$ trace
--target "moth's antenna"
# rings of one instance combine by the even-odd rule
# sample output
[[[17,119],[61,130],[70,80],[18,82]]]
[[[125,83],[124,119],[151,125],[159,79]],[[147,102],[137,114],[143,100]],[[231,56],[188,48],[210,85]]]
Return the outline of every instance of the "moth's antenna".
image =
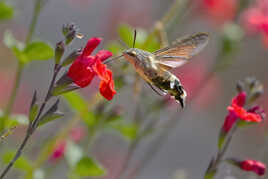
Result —
[[[133,49],[135,46],[136,40],[137,32],[135,28],[134,32],[134,36],[133,45]]]
[[[124,56],[122,55],[112,58],[108,58],[110,59],[104,61],[103,64],[107,64],[114,60],[118,59]]]

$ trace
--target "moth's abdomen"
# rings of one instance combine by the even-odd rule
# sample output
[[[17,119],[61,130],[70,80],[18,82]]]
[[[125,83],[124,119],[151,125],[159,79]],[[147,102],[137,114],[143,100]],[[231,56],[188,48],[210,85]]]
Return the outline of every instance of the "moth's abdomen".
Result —
[[[187,96],[186,92],[181,84],[180,80],[174,75],[167,71],[166,70],[166,74],[162,76],[158,76],[152,79],[152,81],[157,87],[166,91],[172,96],[176,99],[177,103],[178,101],[183,108],[185,105],[186,96]]]

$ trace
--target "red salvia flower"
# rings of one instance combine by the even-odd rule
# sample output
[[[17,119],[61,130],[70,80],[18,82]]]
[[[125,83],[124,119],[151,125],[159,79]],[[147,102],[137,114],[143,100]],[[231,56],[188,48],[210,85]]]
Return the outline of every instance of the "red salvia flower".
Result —
[[[246,160],[239,162],[239,166],[242,170],[249,171],[253,172],[260,176],[264,175],[266,170],[266,165],[258,161],[254,160]]]
[[[96,75],[101,79],[100,86],[100,92],[106,99],[111,100],[116,92],[114,88],[114,82],[112,78],[112,74],[111,70],[108,69],[105,64],[101,63],[104,61],[108,58],[112,56],[112,53],[108,51],[104,50],[99,51],[95,56],[92,56],[91,54],[101,41],[101,38],[96,38],[96,37],[88,40],[86,46],[83,50],[82,54],[76,59],[69,69],[68,74],[67,72],[68,77],[72,79],[75,84],[82,88],[88,86]]]
[[[202,2],[207,14],[208,14],[210,18],[214,19],[217,23],[224,23],[225,21],[232,20],[234,17],[236,12],[237,6],[237,0],[202,0]]]
[[[242,107],[245,105],[246,97],[246,93],[243,91],[236,96],[236,97],[232,99],[232,101],[231,105],[227,108],[229,111],[228,115],[226,117],[223,125],[222,130],[224,133],[228,133],[230,129],[231,129],[233,125],[238,119],[243,120],[247,122],[260,122],[262,121],[262,117],[258,114],[256,110],[251,110],[253,109],[247,110]]]
[[[246,11],[245,12],[243,16],[244,24],[246,28],[249,32],[257,33],[261,33],[263,36],[263,41],[266,42],[266,39],[268,35],[268,1],[266,0],[258,0],[257,3]],[[265,44],[268,48],[268,46],[265,42]]]

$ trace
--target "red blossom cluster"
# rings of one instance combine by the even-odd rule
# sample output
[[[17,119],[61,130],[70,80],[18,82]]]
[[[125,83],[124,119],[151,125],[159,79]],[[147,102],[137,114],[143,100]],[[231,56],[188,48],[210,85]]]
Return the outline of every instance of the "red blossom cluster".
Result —
[[[265,43],[267,46],[268,48],[268,1],[266,0],[257,0],[256,4],[247,10],[245,12],[243,18],[246,29],[250,32],[256,33],[260,33],[263,35],[263,39]]]
[[[237,5],[237,0],[202,0],[202,3],[206,13],[207,13],[210,18],[211,18],[218,24],[224,23],[225,21],[229,21],[233,19],[236,13]]]
[[[231,105],[227,108],[229,112],[225,119],[225,120],[224,124],[222,128],[222,132],[227,133],[229,132],[233,125],[238,119],[248,122],[253,122],[258,123],[262,121],[262,117],[261,116],[258,112],[260,108],[257,106],[255,106],[247,110],[243,107],[245,105],[246,99],[246,92],[242,91],[237,96],[232,99],[232,101]]]
[[[112,53],[106,50],[102,50],[98,52],[95,56],[91,55],[94,49],[100,44],[101,40],[101,38],[94,37],[94,38],[89,39],[87,43],[85,48],[83,49],[82,53],[72,64],[67,74],[69,78],[71,78],[75,84],[82,88],[88,86],[96,75],[101,79],[100,85],[99,88],[100,92],[107,100],[111,100],[116,93],[115,89],[114,88],[114,82],[112,76],[112,71],[107,68],[105,64],[101,63],[113,55],[112,54]]]

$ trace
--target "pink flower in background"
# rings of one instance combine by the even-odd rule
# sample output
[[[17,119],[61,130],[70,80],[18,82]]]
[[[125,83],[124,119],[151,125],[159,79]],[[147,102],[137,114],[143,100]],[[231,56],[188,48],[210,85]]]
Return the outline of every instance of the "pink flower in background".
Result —
[[[235,16],[237,9],[237,0],[201,0],[205,12],[209,17],[211,19],[218,24],[221,24],[227,21],[228,21],[232,20]]]
[[[86,134],[85,129],[82,127],[75,127],[74,129],[73,127],[70,133],[70,136],[71,140],[75,142],[79,142]]]
[[[263,37],[263,41],[266,47],[268,48],[268,1],[266,0],[257,0],[256,4],[244,12],[243,16],[243,20],[245,28],[247,29],[249,33],[258,33],[262,35]]]

